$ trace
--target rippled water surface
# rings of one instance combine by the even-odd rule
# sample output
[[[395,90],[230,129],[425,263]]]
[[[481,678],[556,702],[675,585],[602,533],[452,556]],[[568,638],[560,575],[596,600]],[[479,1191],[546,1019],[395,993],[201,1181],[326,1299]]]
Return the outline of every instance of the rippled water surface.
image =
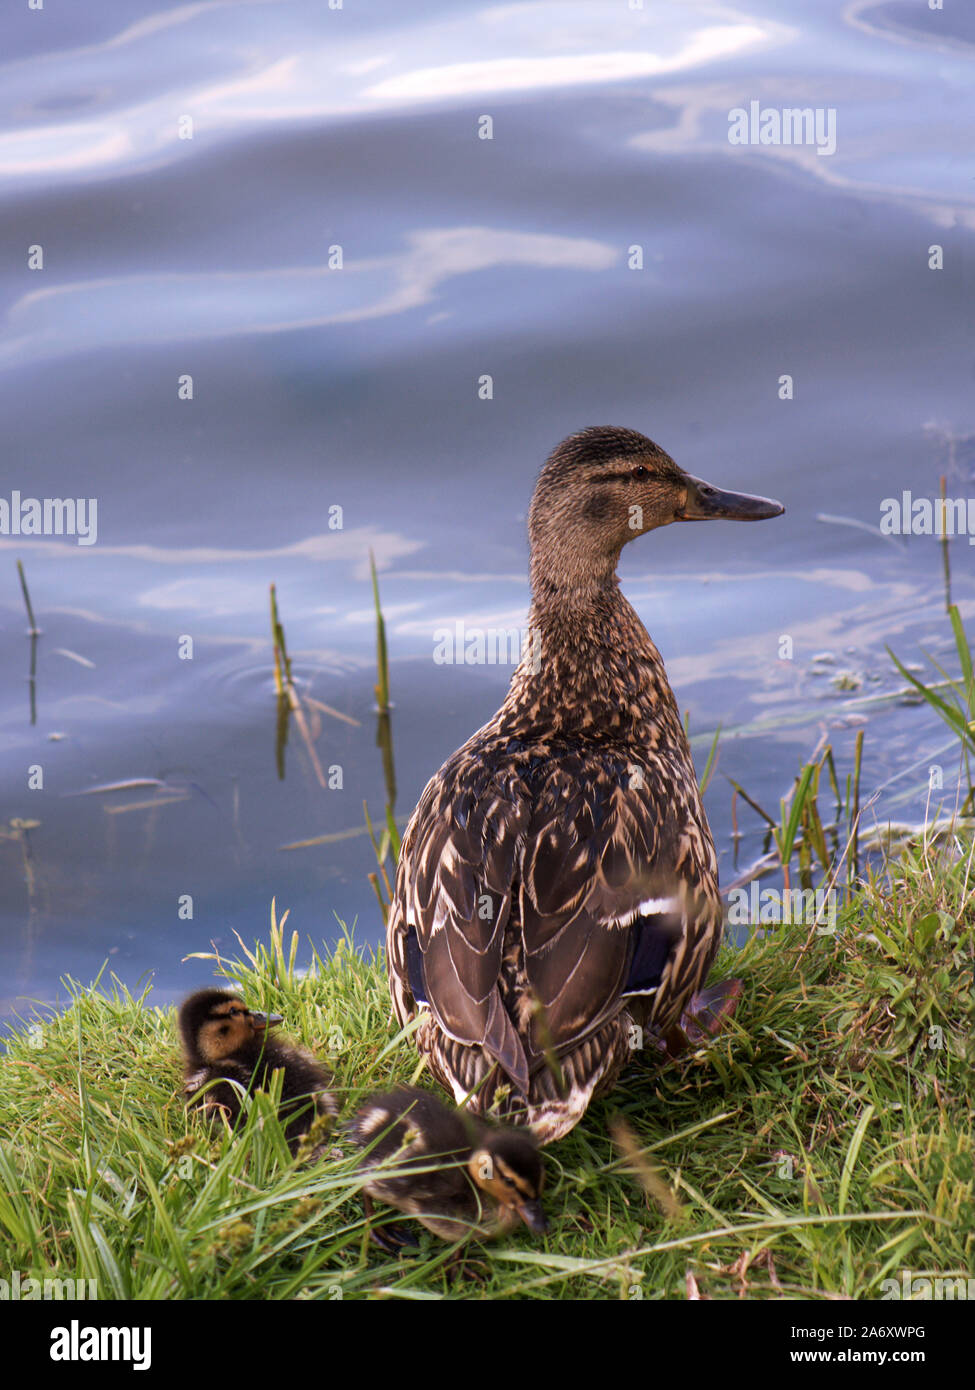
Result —
[[[152,971],[159,999],[170,999],[209,973],[185,954],[264,934],[272,894],[304,936],[328,939],[354,918],[361,941],[381,936],[362,801],[381,817],[385,793],[374,706],[375,634],[368,556],[374,551],[388,629],[399,818],[443,759],[498,706],[511,666],[435,663],[435,629],[518,627],[527,609],[525,514],[537,466],[560,437],[587,423],[618,423],[649,432],[689,470],[722,486],[781,497],[787,516],[760,526],[670,527],[627,548],[622,582],[663,653],[702,758],[721,723],[720,765],[706,799],[726,879],[733,871],[730,775],[772,807],[824,732],[846,768],[857,728],[867,729],[863,792],[881,789],[876,815],[918,819],[945,735],[926,709],[905,703],[885,646],[909,662],[949,652],[941,547],[933,538],[880,536],[881,501],[901,494],[967,496],[973,484],[975,10],[853,0],[762,0],[735,8],[683,0],[487,4],[230,0],[186,5],[110,0],[32,10],[21,0],[3,7],[0,79],[0,400],[4,429],[2,497],[97,498],[97,540],[0,534],[0,1008],[63,997],[62,974],[90,980],[105,961],[131,986]],[[268,602],[274,581],[300,690],[311,696],[316,756],[344,785],[323,789],[294,726],[279,777]],[[837,147],[729,144],[730,109],[832,108]],[[964,536],[950,545],[952,597],[973,618],[972,552]],[[38,622],[34,722],[17,559],[23,562]],[[759,823],[744,812],[742,858],[760,850]]]

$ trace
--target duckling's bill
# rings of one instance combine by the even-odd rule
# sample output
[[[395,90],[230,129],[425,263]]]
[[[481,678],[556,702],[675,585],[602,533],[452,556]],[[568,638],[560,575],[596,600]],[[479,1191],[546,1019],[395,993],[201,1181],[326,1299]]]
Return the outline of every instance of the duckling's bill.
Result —
[[[540,1200],[537,1199],[518,1204],[515,1209],[518,1215],[528,1228],[535,1233],[545,1233],[548,1229],[548,1222]]]
[[[284,1021],[283,1016],[255,1010],[249,1010],[249,1016],[256,1032],[268,1028],[278,1026]]]

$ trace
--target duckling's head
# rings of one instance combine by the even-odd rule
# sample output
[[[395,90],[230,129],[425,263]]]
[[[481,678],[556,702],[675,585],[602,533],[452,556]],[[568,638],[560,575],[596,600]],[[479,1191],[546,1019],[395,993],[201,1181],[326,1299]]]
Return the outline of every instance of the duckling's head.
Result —
[[[664,450],[639,432],[616,427],[589,427],[563,440],[548,458],[539,477],[529,513],[533,587],[588,589],[612,581],[622,546],[635,537],[676,521],[723,519],[746,521],[775,517],[785,512],[782,504],[766,498],[724,491],[684,472]]]
[[[487,1131],[468,1162],[468,1170],[476,1185],[504,1210],[520,1217],[532,1231],[543,1232],[548,1228],[541,1201],[544,1178],[543,1161],[533,1135],[527,1131],[507,1128]]]
[[[179,1008],[179,1026],[187,1059],[194,1065],[211,1065],[261,1044],[267,1029],[283,1021],[280,1016],[249,1009],[238,995],[226,990],[203,989],[188,997]]]

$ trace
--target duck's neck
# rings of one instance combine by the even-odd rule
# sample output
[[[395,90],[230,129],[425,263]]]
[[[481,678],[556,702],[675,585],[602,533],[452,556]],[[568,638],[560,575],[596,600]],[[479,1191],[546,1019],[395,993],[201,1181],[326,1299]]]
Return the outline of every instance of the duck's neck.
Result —
[[[545,533],[533,544],[530,562],[530,578],[534,609],[561,610],[582,613],[605,592],[618,589],[617,568],[621,551],[617,549],[595,554],[567,541],[564,537],[553,537]]]
[[[499,715],[507,732],[540,735],[580,734],[597,740],[642,746],[659,742],[662,734],[680,746],[685,742],[676,704],[668,683],[663,661],[636,612],[622,595],[614,567],[608,574],[587,574],[584,581],[567,584],[563,579],[533,572],[533,598],[529,621],[530,638]]]

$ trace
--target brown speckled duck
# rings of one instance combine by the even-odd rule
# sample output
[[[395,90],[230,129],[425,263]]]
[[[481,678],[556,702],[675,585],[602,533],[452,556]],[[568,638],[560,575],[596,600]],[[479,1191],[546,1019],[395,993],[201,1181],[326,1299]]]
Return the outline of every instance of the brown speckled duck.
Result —
[[[274,1071],[283,1072],[279,1115],[291,1152],[295,1153],[317,1117],[337,1115],[337,1105],[327,1088],[331,1078],[308,1050],[274,1036],[270,1031],[283,1021],[281,1016],[250,1009],[235,992],[209,987],[190,995],[179,1008],[179,1025],[183,1047],[185,1094],[214,1117],[222,1113],[230,1124],[235,1124],[242,1108],[238,1085],[246,1092],[268,1088]]]
[[[524,1131],[487,1124],[462,1111],[452,1110],[428,1092],[403,1085],[392,1092],[370,1096],[359,1109],[350,1126],[353,1140],[365,1150],[360,1165],[370,1172],[378,1168],[364,1189],[366,1214],[371,1217],[373,1197],[415,1218],[441,1239],[451,1241],[499,1234],[522,1221],[535,1233],[546,1230],[541,1200],[545,1169],[534,1137]],[[372,1229],[372,1240],[390,1253],[410,1241],[398,1226]],[[391,1159],[394,1171],[388,1174],[381,1169]]]
[[[673,1041],[699,1008],[709,1032],[736,1003],[735,984],[699,995],[719,945],[723,918],[714,848],[679,712],[659,653],[635,611],[620,592],[616,569],[624,543],[674,521],[764,519],[785,511],[777,501],[722,491],[683,472],[664,451],[639,432],[596,426],[567,438],[553,451],[540,474],[530,509],[531,585],[530,638],[499,712],[446,762],[425,788],[403,839],[387,933],[387,963],[395,1013],[402,1025],[423,1012],[414,1040],[436,1076],[458,1102],[530,1125],[544,1144],[561,1137],[582,1117],[592,1097],[611,1087],[641,1032]]]

